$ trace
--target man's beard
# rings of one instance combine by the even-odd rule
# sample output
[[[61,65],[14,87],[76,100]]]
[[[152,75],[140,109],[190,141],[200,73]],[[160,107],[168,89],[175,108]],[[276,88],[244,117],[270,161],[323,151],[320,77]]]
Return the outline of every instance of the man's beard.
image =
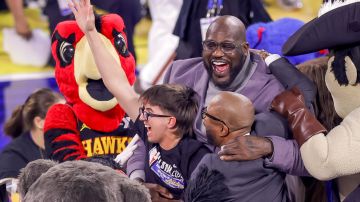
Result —
[[[210,79],[215,85],[216,86],[221,89],[225,89],[231,85],[231,84],[235,79],[237,75],[240,71],[239,69],[239,72],[235,72],[235,70],[231,68],[229,73],[230,75],[229,74],[229,79],[224,82],[219,83],[218,81],[217,83],[213,77],[213,71],[214,71],[211,66],[210,68],[206,68],[207,71],[209,75]]]

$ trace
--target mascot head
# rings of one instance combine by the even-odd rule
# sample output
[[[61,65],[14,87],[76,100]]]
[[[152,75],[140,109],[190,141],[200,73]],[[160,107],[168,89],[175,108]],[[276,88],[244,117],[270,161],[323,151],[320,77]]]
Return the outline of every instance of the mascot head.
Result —
[[[20,195],[23,201],[69,201],[80,202],[84,201],[93,202],[113,202],[111,201],[125,202],[142,201],[147,202],[151,201],[149,192],[145,187],[136,181],[130,179],[125,175],[120,173],[109,167],[97,163],[82,161],[69,161],[59,164],[49,160],[39,159],[29,163],[26,167],[22,169],[19,178],[19,182],[18,186]]]
[[[91,51],[86,38],[75,21],[65,21],[58,24],[52,36],[52,53],[56,63],[55,76],[57,82],[60,90],[66,99],[68,103],[74,107],[75,113],[86,110],[92,109],[101,112],[121,114],[121,119],[124,114],[123,110],[119,107],[116,99],[106,88],[98,71]],[[135,62],[133,57],[127,47],[127,38],[125,32],[125,26],[121,17],[114,14],[109,14],[102,16],[97,16],[95,21],[96,27],[109,53],[115,58],[119,65],[119,68],[123,68],[131,85],[135,82]]]
[[[307,23],[291,36],[284,45],[282,50],[285,55],[295,55],[308,53],[328,48],[330,53],[328,63],[328,67],[325,78],[326,84],[333,98],[335,109],[339,116],[343,118],[356,108],[360,106],[360,21],[360,0],[334,0],[328,1],[326,0],[319,12],[318,17]]]
[[[305,24],[303,22],[297,19],[291,18],[283,18],[278,20],[266,23],[262,22],[256,23],[249,26],[246,30],[246,37],[249,44],[251,48],[256,49],[263,49],[271,53],[276,54],[282,55],[281,50],[282,46],[291,35],[301,27]],[[314,52],[316,53],[311,53],[303,55],[291,56],[286,57],[292,64],[296,65],[304,62],[308,60],[314,59],[322,55],[322,52]]]

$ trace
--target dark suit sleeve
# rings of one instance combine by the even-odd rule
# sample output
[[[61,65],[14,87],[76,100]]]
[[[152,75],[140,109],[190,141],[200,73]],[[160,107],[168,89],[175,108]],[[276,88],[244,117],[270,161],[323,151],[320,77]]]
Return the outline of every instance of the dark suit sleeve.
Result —
[[[205,155],[211,152],[209,150],[206,146],[202,146],[204,147],[201,147],[191,159],[189,167],[189,178],[191,174],[202,160]]]
[[[287,90],[292,88],[292,87],[296,86],[300,89],[304,96],[306,105],[309,109],[313,110],[313,103],[315,99],[316,93],[316,89],[315,84],[295,67],[286,59],[285,58],[281,58],[276,60],[269,65],[269,68],[272,73]]]
[[[255,132],[256,137],[257,136],[276,136],[281,137],[287,139],[292,138],[291,136],[291,132],[289,129],[287,120],[283,117],[277,113],[273,111],[269,111],[271,112],[265,112],[256,114],[255,117],[255,121],[252,127],[252,131]]]

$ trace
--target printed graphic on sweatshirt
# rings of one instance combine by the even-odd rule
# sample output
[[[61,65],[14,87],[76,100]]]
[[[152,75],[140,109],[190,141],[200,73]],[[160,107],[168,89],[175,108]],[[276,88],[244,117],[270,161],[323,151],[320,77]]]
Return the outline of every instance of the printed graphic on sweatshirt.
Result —
[[[161,155],[159,151],[158,151],[156,147],[153,147],[149,152],[149,164],[152,171],[166,184],[170,187],[176,189],[184,189],[184,179],[182,175],[178,169],[176,165],[172,165],[168,163],[161,159]]]

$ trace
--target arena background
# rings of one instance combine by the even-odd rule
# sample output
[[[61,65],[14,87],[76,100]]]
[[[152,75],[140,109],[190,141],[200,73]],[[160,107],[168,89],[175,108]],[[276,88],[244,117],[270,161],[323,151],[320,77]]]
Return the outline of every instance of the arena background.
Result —
[[[9,57],[3,50],[3,35],[2,30],[7,27],[12,27],[14,23],[11,14],[8,12],[0,12],[0,130],[0,150],[11,140],[3,134],[3,125],[5,120],[10,116],[13,109],[18,105],[22,104],[30,93],[39,88],[46,87],[57,90],[57,85],[54,78],[53,68],[49,67],[40,67],[16,65],[12,63]],[[317,14],[321,1],[322,0],[303,0],[304,6],[301,10],[294,11],[284,10],[277,5],[276,0],[266,0],[266,8],[274,20],[284,17],[292,17],[300,19],[306,22],[314,18]],[[151,25],[151,20],[147,18],[143,18],[137,26],[135,33],[135,41],[136,53],[138,58],[137,63],[137,67],[140,68],[147,60],[147,37],[148,31]],[[31,28],[40,28],[47,31],[47,25],[46,20],[42,19],[38,9],[25,9]]]

